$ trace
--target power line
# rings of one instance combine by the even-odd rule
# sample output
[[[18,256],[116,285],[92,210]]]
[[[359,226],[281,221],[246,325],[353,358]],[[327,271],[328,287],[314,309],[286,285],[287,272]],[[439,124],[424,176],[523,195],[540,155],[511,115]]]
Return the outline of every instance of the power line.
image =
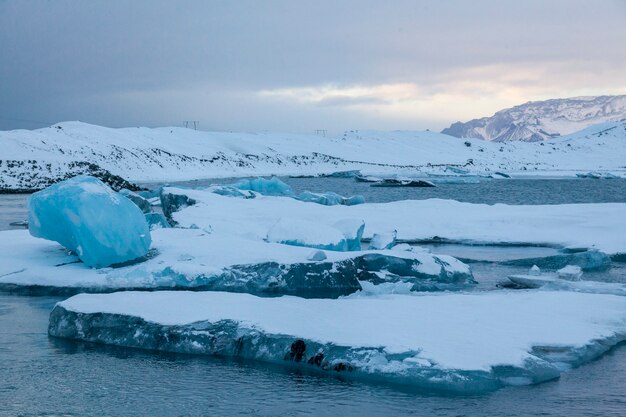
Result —
[[[192,128],[197,131],[197,127],[199,126],[199,121],[183,121],[183,126],[186,128]]]

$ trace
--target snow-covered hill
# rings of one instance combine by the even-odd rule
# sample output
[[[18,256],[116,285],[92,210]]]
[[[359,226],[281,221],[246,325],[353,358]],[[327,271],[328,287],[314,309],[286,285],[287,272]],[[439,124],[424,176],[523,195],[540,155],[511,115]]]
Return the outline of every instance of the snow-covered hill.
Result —
[[[488,174],[498,170],[513,173],[529,172],[546,175],[572,175],[577,172],[604,171],[626,176],[626,123],[612,123],[595,126],[584,131],[545,143],[528,143],[522,142],[496,143],[475,139],[461,139],[434,132],[374,132],[352,131],[336,137],[271,133],[240,133],[206,132],[180,128],[130,128],[114,129],[77,122],[64,122],[45,129],[0,131],[0,190],[37,189],[84,169],[101,169],[135,182],[170,181],[205,178],[264,175],[307,175],[359,169],[365,174],[390,174],[417,175],[449,173],[455,168],[462,168],[476,174]]]
[[[501,142],[518,140],[531,142],[545,140],[573,133],[599,123],[626,121],[626,95],[616,96],[582,97],[530,102],[497,112],[493,116],[476,119],[464,123],[458,122],[443,130],[442,133],[462,138],[480,138],[491,141]]]

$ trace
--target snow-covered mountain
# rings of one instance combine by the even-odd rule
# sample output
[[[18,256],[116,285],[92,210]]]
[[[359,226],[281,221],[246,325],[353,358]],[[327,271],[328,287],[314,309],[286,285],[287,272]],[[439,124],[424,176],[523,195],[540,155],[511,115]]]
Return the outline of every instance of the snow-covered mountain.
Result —
[[[457,122],[442,131],[442,133],[461,138],[480,138],[490,141],[501,142],[517,140],[531,142],[546,140],[576,132],[598,123],[626,121],[626,95],[615,96],[581,97],[530,102],[497,112],[493,116],[476,119],[465,122]]]
[[[577,133],[545,143],[510,142],[506,143],[486,142],[480,139],[461,139],[439,133],[400,131],[391,132],[351,131],[337,137],[272,133],[244,133],[206,132],[174,127],[160,128],[130,128],[114,129],[77,122],[66,122],[38,130],[0,131],[0,192],[39,189],[78,173],[99,173],[105,177],[117,176],[135,182],[171,181],[223,177],[236,177],[266,175],[314,175],[349,170],[361,170],[365,175],[396,174],[411,176],[458,173],[490,174],[496,171],[542,175],[573,175],[578,172],[601,171],[626,176],[626,122],[598,125]]]

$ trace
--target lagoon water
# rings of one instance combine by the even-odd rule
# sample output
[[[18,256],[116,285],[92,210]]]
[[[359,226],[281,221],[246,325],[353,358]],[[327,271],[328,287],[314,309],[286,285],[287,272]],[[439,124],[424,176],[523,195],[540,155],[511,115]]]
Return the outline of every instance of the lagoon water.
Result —
[[[0,416],[77,415],[151,416],[160,415],[274,415],[334,416],[423,415],[448,416],[527,416],[531,415],[566,416],[626,416],[626,344],[620,345],[598,360],[566,373],[558,380],[534,386],[508,388],[486,395],[464,396],[420,391],[362,381],[347,381],[331,377],[305,373],[295,369],[243,361],[149,352],[54,339],[47,336],[48,314],[60,297],[30,297],[0,294]],[[286,178],[287,182],[298,191],[334,191],[344,195],[363,194],[368,202],[379,202],[410,198],[453,198],[461,201],[518,204],[543,204],[605,202],[626,202],[626,180],[484,180],[477,184],[443,184],[436,188],[377,188],[349,179],[327,178]],[[496,283],[506,273],[519,271],[514,267],[501,267],[490,262],[523,257],[549,256],[555,251],[549,248],[470,247],[461,245],[432,245],[432,251],[488,261],[471,264],[482,290],[497,290]],[[24,219],[26,196],[0,195],[0,230],[10,228],[9,223]],[[626,283],[626,264],[615,263],[609,271],[593,273],[593,279]],[[201,186],[207,183],[198,181],[188,185]]]

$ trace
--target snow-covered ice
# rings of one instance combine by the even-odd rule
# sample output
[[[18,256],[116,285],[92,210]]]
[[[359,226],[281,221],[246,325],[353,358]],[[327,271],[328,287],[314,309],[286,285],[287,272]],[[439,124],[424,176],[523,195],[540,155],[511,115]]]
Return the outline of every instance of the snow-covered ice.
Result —
[[[56,243],[32,237],[24,230],[0,231],[0,289],[29,293],[75,293],[80,291],[107,292],[123,289],[149,289],[182,288],[244,292],[265,295],[291,294],[310,297],[334,297],[361,290],[360,282],[378,283],[404,281],[418,289],[422,287],[431,290],[457,290],[471,287],[475,283],[468,266],[449,256],[415,252],[379,251],[345,252],[325,251],[325,259],[309,259],[312,249],[308,248],[249,240],[238,236],[209,233],[201,229],[158,228],[152,231],[153,244],[148,258],[142,262],[115,268],[91,269]]]
[[[334,251],[348,251],[348,243],[343,233],[338,229],[322,224],[300,219],[287,217],[281,218],[269,229],[266,240],[270,242],[296,246],[303,246]]]
[[[93,267],[104,267],[137,259],[147,254],[151,241],[149,226],[141,210],[127,198],[114,192],[97,178],[85,176],[79,176],[63,181],[34,194],[28,200],[29,231],[34,236],[55,241],[77,254],[84,264]]]
[[[525,244],[564,247],[593,248],[610,255],[626,253],[626,203],[542,205],[473,204],[439,199],[398,201],[387,203],[370,203],[353,206],[327,206],[304,203],[290,198],[260,196],[254,199],[227,198],[204,190],[186,190],[168,187],[163,192],[183,195],[197,203],[172,214],[174,220],[186,228],[194,224],[199,227],[210,226],[217,232],[245,236],[260,240],[264,239],[270,227],[282,217],[288,216],[332,226],[341,219],[352,218],[365,221],[364,239],[371,239],[375,233],[385,233],[391,230],[397,230],[397,240],[402,241],[445,240],[463,242],[506,244]],[[606,256],[597,252],[560,257],[560,262],[566,260],[559,268],[571,263],[574,257],[593,261],[606,261]]]
[[[389,232],[374,233],[372,237],[368,248],[374,250],[389,249],[393,248],[396,244],[397,240],[397,229]]]
[[[58,304],[50,316],[49,333],[53,336],[124,346],[167,351],[240,357],[275,363],[288,363],[346,376],[376,379],[424,387],[463,392],[483,392],[509,385],[533,384],[556,378],[564,371],[592,360],[626,338],[626,298],[617,296],[545,291],[501,291],[467,294],[450,294],[415,296],[346,297],[338,300],[304,299],[295,297],[261,298],[250,295],[213,292],[159,292],[155,293],[125,292],[103,295],[80,294]]]

